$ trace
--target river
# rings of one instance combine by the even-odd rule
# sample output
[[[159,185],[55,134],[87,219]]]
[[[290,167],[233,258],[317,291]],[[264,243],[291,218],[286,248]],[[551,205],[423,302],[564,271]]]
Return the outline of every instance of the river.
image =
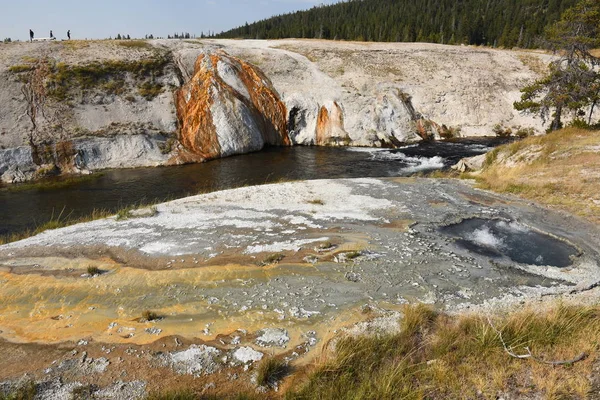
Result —
[[[504,141],[496,138],[473,138],[449,142],[422,143],[397,149],[304,147],[270,148],[255,153],[216,160],[206,163],[167,167],[109,170],[98,173],[90,179],[75,180],[66,185],[58,187],[29,186],[0,189],[0,235],[12,234],[39,226],[53,218],[75,218],[90,214],[95,208],[113,211],[136,204],[174,199],[205,192],[289,180],[303,180],[337,178],[380,177],[406,176],[429,171],[448,168],[462,158],[486,152]],[[65,178],[53,178],[58,181]]]

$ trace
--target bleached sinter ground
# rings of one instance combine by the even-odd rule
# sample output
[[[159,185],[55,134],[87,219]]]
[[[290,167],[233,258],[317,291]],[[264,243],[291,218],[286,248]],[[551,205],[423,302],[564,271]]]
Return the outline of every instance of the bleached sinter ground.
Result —
[[[294,182],[236,189],[182,199],[137,212],[126,220],[106,219],[47,232],[0,248],[0,300],[6,307],[0,315],[1,336],[14,340],[55,342],[91,336],[104,341],[146,343],[155,340],[158,333],[145,331],[147,323],[131,322],[145,310],[153,310],[167,317],[156,324],[162,336],[174,334],[211,339],[239,328],[252,331],[273,327],[291,330],[292,342],[301,340],[303,330],[322,330],[343,312],[369,302],[399,304],[414,300],[451,308],[514,296],[566,292],[599,282],[597,228],[564,216],[504,197],[483,193],[454,182],[423,179],[359,179],[351,180]],[[438,228],[470,217],[501,218],[564,238],[583,252],[569,268],[521,265],[506,259],[494,260],[468,251],[456,245],[453,239],[439,232]],[[107,273],[92,278],[84,276],[89,265],[94,265]],[[50,317],[69,314],[70,326],[64,330],[64,320],[52,321]],[[499,244],[483,232],[480,241],[492,246]],[[120,335],[127,326],[129,335]]]
[[[478,308],[495,309],[524,301],[583,295],[597,299],[597,291],[587,291],[600,281],[600,231],[597,226],[509,197],[482,192],[455,181],[406,178],[304,181],[242,188],[186,198],[133,212],[129,219],[110,218],[46,232],[32,238],[0,247],[0,305],[0,381],[15,381],[26,373],[43,383],[43,393],[58,397],[85,383],[97,384],[114,398],[140,398],[148,390],[162,389],[201,377],[219,385],[245,385],[252,380],[252,366],[270,352],[302,364],[318,355],[326,342],[347,327],[350,334],[399,330],[400,307],[408,302],[425,302],[450,311]],[[548,232],[576,247],[579,254],[567,268],[518,264],[506,258],[494,259],[465,250],[451,237],[439,232],[439,228],[472,217],[502,219],[515,229]],[[496,248],[503,243],[489,231],[472,232],[477,241]],[[149,309],[161,317],[151,322],[140,318]],[[102,274],[88,276],[88,267],[97,267]]]

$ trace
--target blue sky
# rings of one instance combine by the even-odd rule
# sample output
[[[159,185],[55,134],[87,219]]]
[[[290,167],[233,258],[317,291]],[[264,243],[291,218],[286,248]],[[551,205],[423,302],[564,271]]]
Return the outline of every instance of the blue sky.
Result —
[[[330,4],[336,0],[183,0],[176,1],[137,0],[0,0],[0,40],[9,37],[13,39],[28,40],[28,33],[31,28],[37,37],[47,37],[51,29],[59,39],[66,37],[66,31],[70,29],[74,39],[115,37],[117,33],[140,37],[151,33],[156,36],[165,36],[174,32],[188,32],[199,35],[203,32],[213,31],[217,32],[274,15],[301,9],[307,9],[319,4]]]

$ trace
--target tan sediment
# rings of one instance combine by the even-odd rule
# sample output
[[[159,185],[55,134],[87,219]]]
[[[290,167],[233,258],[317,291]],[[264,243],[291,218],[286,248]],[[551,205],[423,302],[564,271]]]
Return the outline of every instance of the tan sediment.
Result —
[[[247,279],[266,281],[288,273],[285,269],[289,267],[301,268],[304,276],[321,275],[311,264],[275,264],[267,266],[233,264],[193,268],[152,271],[122,266],[110,260],[70,259],[54,257],[49,259],[35,258],[16,259],[11,267],[4,267],[0,273],[0,304],[4,305],[0,317],[0,337],[15,342],[55,343],[90,338],[101,342],[146,344],[158,340],[157,336],[145,333],[144,329],[154,327],[162,329],[161,337],[175,335],[192,338],[199,337],[205,340],[240,329],[251,331],[261,329],[272,323],[294,329],[295,322],[278,320],[279,314],[272,311],[259,311],[249,310],[242,312],[210,304],[202,295],[202,289],[242,285]],[[147,308],[165,317],[157,322],[140,322],[139,318]],[[96,266],[105,273],[95,277],[83,276],[88,266]],[[44,275],[44,271],[63,272],[68,270],[72,274]],[[11,268],[15,271],[21,270],[29,266],[26,274],[7,272]],[[345,244],[342,248],[356,249],[358,244]],[[210,323],[210,335],[205,335],[201,332]],[[118,325],[112,329],[107,328],[112,322]],[[30,267],[37,264],[41,265],[36,268]]]

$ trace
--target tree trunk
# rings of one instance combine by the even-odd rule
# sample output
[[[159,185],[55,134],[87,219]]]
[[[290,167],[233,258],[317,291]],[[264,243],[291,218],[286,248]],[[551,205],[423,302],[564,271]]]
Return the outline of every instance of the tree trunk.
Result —
[[[597,102],[598,101],[593,101],[591,106],[589,115],[588,120],[588,125],[591,125],[592,118],[595,106],[596,106]]]
[[[550,129],[551,131],[555,131],[561,128],[562,127],[561,118],[562,110],[562,106],[557,106],[556,110],[554,114],[554,118],[551,125]]]

